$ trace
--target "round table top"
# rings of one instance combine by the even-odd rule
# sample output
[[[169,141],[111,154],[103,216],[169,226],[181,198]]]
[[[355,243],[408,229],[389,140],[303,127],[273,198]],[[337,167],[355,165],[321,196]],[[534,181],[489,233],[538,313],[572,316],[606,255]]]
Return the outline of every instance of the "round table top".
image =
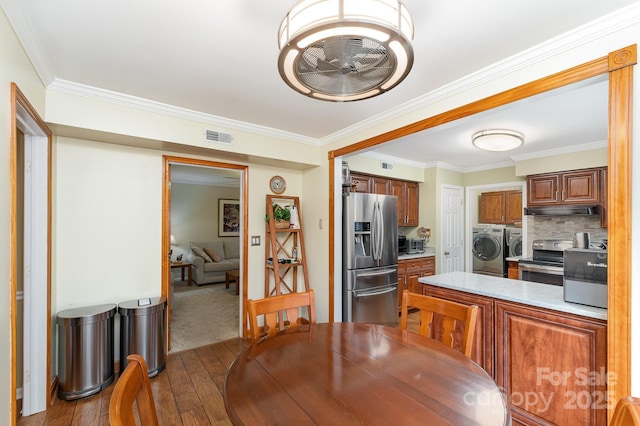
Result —
[[[356,323],[319,323],[256,342],[239,355],[227,372],[224,389],[225,407],[232,422],[237,425],[270,424],[368,424],[403,424],[456,425],[471,424],[494,425],[510,424],[510,417],[502,394],[493,380],[480,366],[459,352],[418,334],[380,325]]]

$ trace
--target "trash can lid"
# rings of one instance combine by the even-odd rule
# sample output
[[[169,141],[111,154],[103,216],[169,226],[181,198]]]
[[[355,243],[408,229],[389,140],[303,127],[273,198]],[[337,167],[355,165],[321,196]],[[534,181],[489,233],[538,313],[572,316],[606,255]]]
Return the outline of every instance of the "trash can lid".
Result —
[[[58,325],[64,326],[69,325],[74,326],[88,324],[106,320],[115,316],[116,312],[116,304],[105,304],[101,305],[75,308],[58,312],[56,321]]]
[[[146,315],[164,310],[167,304],[166,297],[153,297],[151,298],[147,298],[131,300],[119,303],[118,306],[118,312],[122,315],[130,316],[139,315]]]

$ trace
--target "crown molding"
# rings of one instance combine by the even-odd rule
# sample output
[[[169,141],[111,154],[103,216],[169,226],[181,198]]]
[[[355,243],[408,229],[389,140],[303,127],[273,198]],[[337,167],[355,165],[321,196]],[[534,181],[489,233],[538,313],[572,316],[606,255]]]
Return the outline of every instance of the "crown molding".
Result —
[[[366,151],[368,152],[358,153],[357,155],[377,160],[389,162],[395,164],[400,164],[421,169],[425,168],[425,162],[419,162],[402,158],[395,157],[390,155],[380,153],[373,151]]]
[[[540,151],[535,153],[515,155],[509,158],[515,161],[521,161],[533,159],[542,158],[559,155],[560,155],[605,148],[608,148],[608,141],[601,141],[582,144],[566,147],[553,149],[544,151]]]
[[[478,86],[486,84],[503,76],[530,66],[597,39],[605,37],[623,29],[640,23],[640,1],[633,4],[597,19],[491,65],[414,99],[384,113],[376,115],[325,137],[320,140],[322,145],[328,144],[368,129],[380,123],[399,118],[414,111],[425,108],[441,101],[472,89]]]

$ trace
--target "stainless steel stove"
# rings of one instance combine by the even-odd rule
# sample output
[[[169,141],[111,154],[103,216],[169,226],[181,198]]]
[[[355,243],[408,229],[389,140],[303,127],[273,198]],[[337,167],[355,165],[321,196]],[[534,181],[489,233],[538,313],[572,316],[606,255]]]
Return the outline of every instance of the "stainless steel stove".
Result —
[[[534,240],[532,244],[532,257],[520,259],[519,264],[519,279],[523,280],[561,286],[563,285],[564,266],[563,259],[564,250],[573,247],[573,242],[566,240]]]

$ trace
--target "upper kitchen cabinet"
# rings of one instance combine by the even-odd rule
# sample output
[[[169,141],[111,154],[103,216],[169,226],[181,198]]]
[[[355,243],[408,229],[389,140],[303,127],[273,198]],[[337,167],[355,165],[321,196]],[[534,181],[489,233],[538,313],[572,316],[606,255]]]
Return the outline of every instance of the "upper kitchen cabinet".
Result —
[[[351,174],[352,190],[355,192],[363,192],[380,194],[385,195],[395,195],[398,199],[398,226],[419,226],[419,182],[399,180],[353,172]]]
[[[516,190],[504,191],[485,192],[480,195],[480,218],[479,222],[485,224],[514,224],[522,221],[522,191]]]
[[[598,204],[601,199],[601,179],[600,174],[602,169],[598,168],[554,173],[550,173],[527,176],[528,202],[528,207],[576,204]]]
[[[407,181],[392,180],[390,183],[390,194],[398,197],[398,226],[418,226],[419,218],[419,183]]]

